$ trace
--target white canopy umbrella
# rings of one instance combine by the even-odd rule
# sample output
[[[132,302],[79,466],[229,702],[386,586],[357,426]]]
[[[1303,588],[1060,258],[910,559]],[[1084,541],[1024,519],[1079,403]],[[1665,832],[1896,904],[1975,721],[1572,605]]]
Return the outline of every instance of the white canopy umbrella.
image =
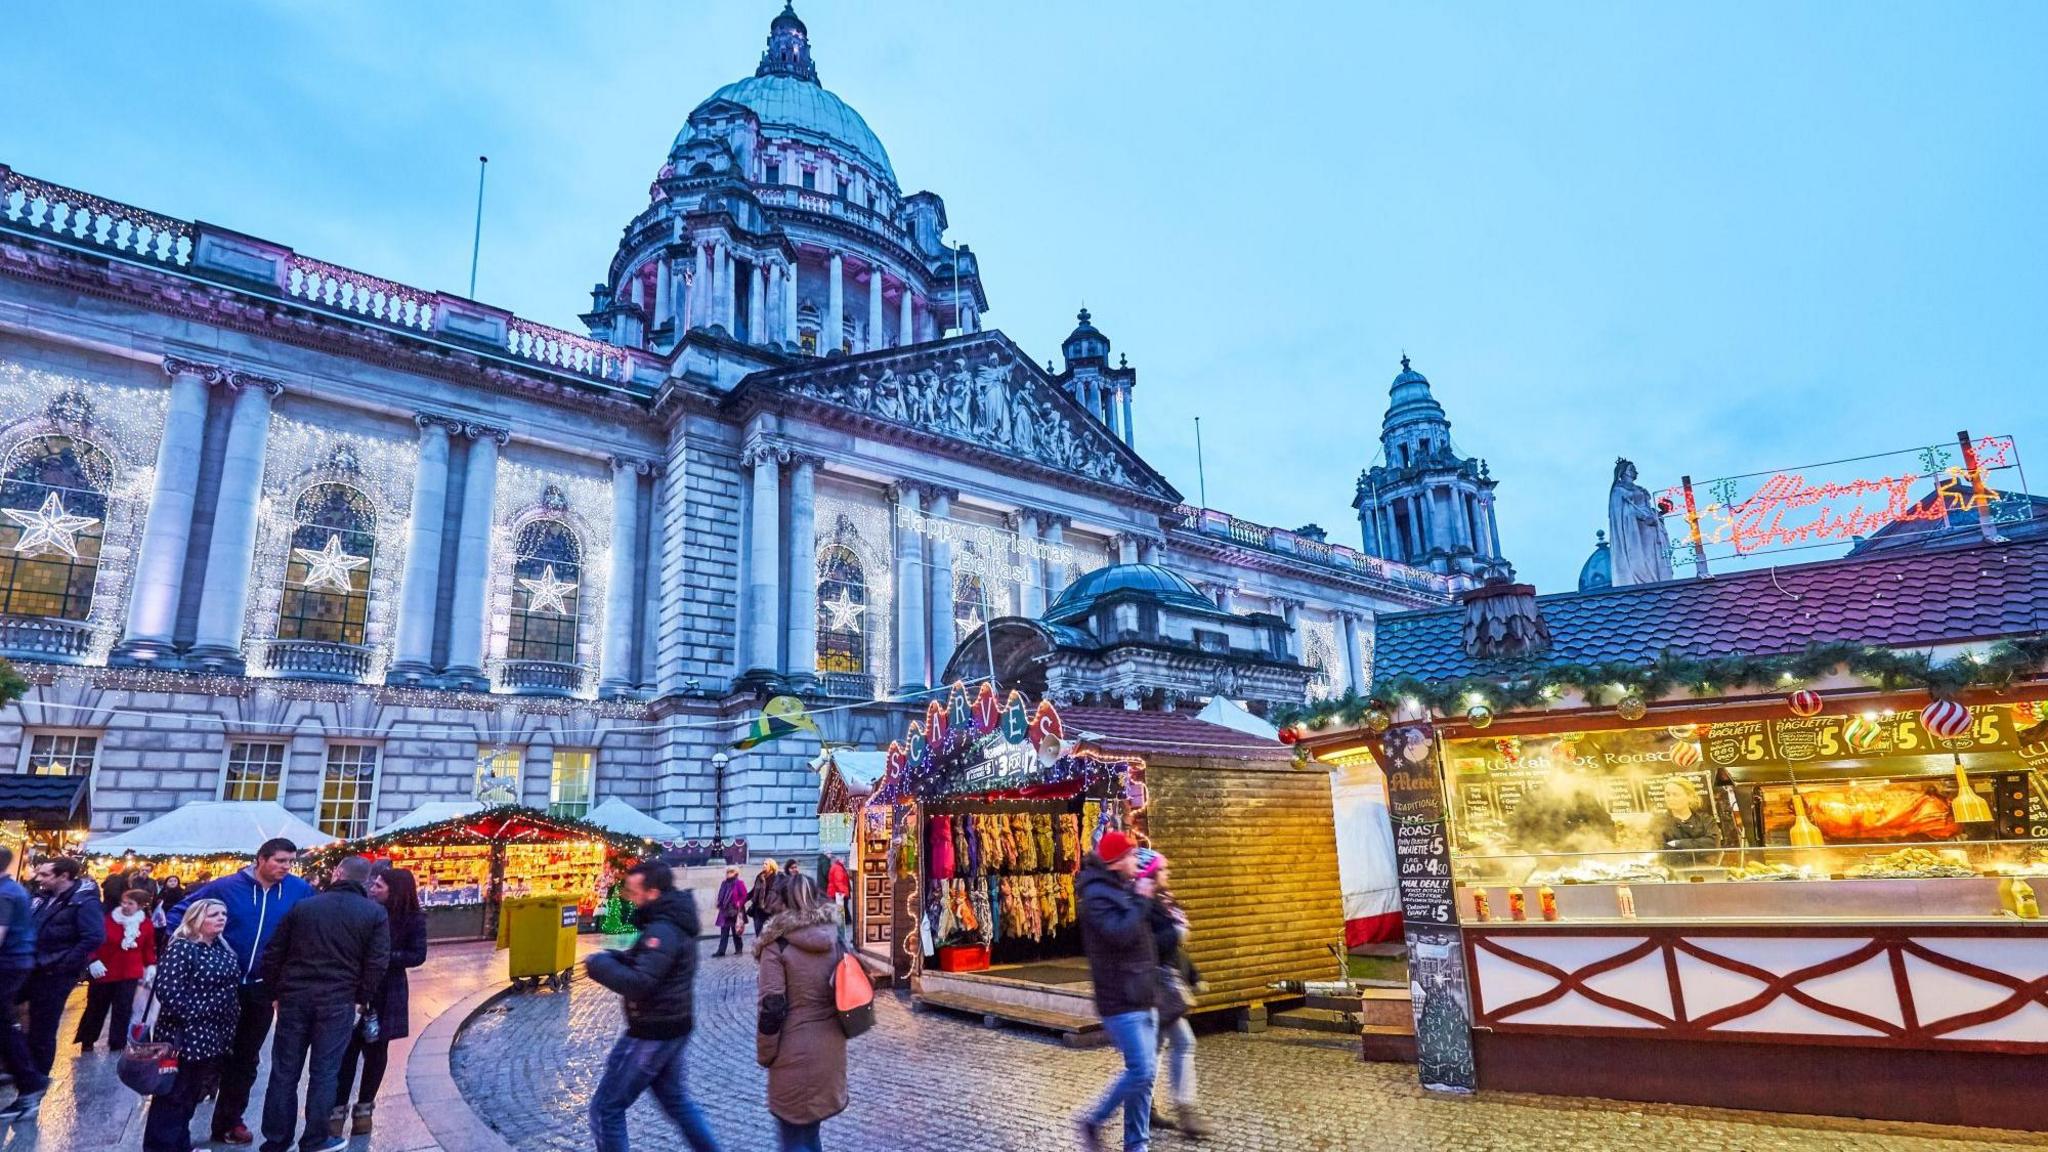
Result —
[[[129,852],[150,856],[253,855],[262,842],[279,836],[292,841],[301,851],[333,843],[333,839],[272,801],[218,801],[189,803],[137,827],[117,833],[101,834],[88,840],[86,852],[117,855]]]
[[[1278,740],[1278,728],[1222,695],[1215,695],[1197,715],[1199,720],[1270,740]]]
[[[434,801],[421,804],[410,812],[375,832],[378,837],[406,829],[423,827],[444,821],[474,814],[485,810],[485,805],[477,800],[464,801]]]
[[[618,834],[656,841],[672,841],[682,838],[679,830],[646,814],[619,798],[611,797],[600,802],[583,817],[586,821]]]

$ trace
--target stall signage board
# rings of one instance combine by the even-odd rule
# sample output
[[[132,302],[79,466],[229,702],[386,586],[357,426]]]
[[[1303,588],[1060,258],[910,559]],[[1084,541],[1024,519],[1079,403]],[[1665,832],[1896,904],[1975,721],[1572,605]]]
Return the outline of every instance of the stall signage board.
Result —
[[[1701,726],[1702,750],[1709,762],[1719,767],[1936,754],[1947,752],[2011,752],[2022,755],[2031,765],[2048,762],[2048,756],[2027,754],[2048,750],[2024,747],[2016,735],[2019,728],[2009,704],[1970,707],[1973,723],[1969,731],[1954,739],[1939,739],[1926,732],[1916,712],[1907,711],[1872,715],[1839,715],[1716,723]]]
[[[1426,1089],[1469,1094],[1477,1088],[1470,1033],[1469,992],[1450,856],[1442,780],[1434,736],[1419,729],[1396,728],[1385,739],[1389,810],[1393,823],[1404,932],[1411,959],[1411,987],[1420,1079]]]

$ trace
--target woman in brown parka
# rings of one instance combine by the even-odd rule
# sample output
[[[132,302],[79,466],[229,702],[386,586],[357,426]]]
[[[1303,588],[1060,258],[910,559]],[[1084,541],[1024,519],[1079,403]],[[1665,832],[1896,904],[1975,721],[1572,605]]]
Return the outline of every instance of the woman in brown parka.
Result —
[[[757,1062],[769,1069],[768,1105],[776,1120],[781,1152],[821,1152],[821,1124],[847,1107],[846,1038],[839,1022],[831,981],[839,954],[834,906],[821,899],[814,883],[800,875],[784,875],[773,883],[769,897],[771,917],[757,937],[755,950],[759,963],[758,992]]]

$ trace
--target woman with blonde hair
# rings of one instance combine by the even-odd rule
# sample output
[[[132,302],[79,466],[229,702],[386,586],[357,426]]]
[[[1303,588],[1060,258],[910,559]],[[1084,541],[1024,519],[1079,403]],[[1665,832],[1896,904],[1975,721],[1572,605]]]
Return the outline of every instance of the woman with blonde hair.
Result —
[[[192,1152],[190,1122],[199,1103],[218,1083],[222,1062],[232,1043],[240,1010],[239,989],[242,973],[234,953],[220,937],[228,920],[227,906],[218,899],[199,899],[189,904],[171,942],[161,951],[153,994],[162,1007],[155,1025],[154,1039],[170,1044],[179,1056],[178,1072],[170,1091],[149,1100],[142,1141],[143,1152]]]
[[[746,912],[753,923],[757,940],[772,911],[765,905],[779,874],[779,868],[775,859],[769,858],[759,872],[751,889]]]

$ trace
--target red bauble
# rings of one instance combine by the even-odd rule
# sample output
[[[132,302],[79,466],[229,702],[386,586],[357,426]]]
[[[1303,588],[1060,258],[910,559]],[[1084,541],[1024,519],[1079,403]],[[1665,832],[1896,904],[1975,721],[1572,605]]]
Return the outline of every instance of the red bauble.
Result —
[[[1972,719],[1966,707],[1952,700],[1935,700],[1921,712],[1921,721],[1928,734],[1941,739],[1952,739],[1963,735],[1971,729]]]
[[[1819,714],[1824,706],[1824,701],[1818,693],[1808,689],[1799,689],[1788,696],[1788,706],[1795,715],[1802,717],[1811,717]]]
[[[1291,726],[1278,729],[1277,738],[1285,745],[1295,745],[1301,737],[1301,733],[1297,728]]]

